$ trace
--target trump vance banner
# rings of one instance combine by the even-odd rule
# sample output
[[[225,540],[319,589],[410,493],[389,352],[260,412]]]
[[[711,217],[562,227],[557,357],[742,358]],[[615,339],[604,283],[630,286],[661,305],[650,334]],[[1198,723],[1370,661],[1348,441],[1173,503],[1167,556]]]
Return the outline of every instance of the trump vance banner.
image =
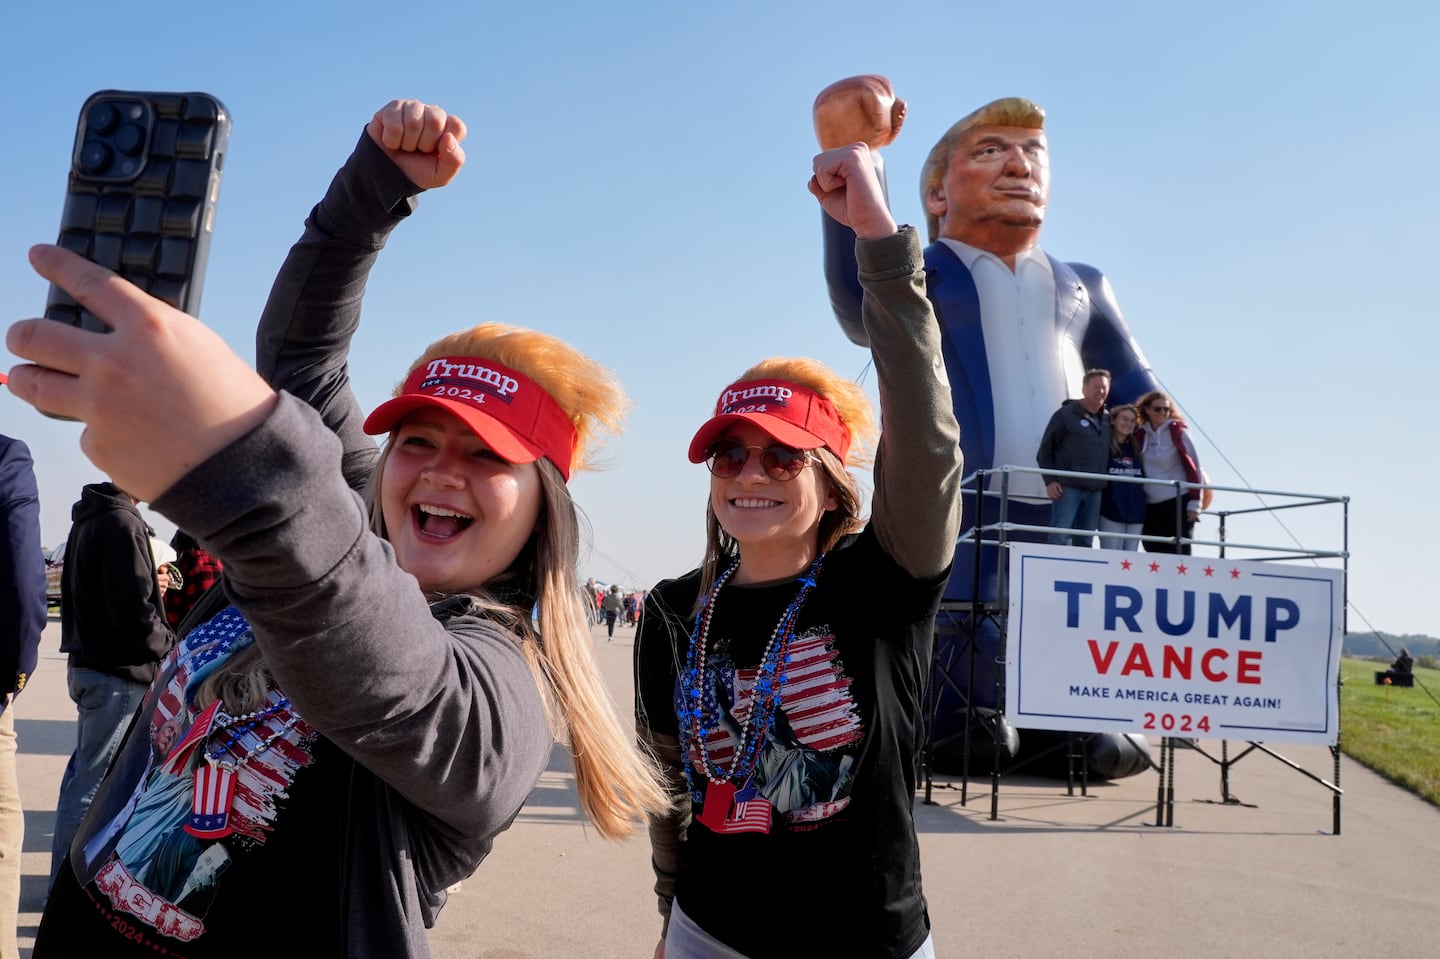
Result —
[[[1011,546],[1006,660],[1006,716],[1016,727],[1334,745],[1338,739],[1338,672],[1341,649],[1342,571],[1287,564],[1024,543]]]

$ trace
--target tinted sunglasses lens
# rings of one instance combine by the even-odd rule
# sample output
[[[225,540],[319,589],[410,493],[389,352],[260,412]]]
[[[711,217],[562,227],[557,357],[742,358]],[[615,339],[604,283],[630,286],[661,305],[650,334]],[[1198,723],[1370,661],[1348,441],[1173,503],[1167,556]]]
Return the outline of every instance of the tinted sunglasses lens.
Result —
[[[713,443],[708,449],[706,461],[711,474],[721,478],[733,478],[741,473],[749,457],[750,450],[759,448],[747,447],[730,439]],[[772,479],[782,481],[793,479],[805,466],[808,460],[807,453],[779,444],[759,449],[761,465]]]
[[[748,457],[748,450],[743,446],[732,441],[720,441],[710,446],[707,455],[707,465],[713,475],[723,478],[732,478],[740,473]]]
[[[792,480],[804,467],[807,461],[806,452],[776,444],[761,451],[761,462],[769,477],[778,480]]]

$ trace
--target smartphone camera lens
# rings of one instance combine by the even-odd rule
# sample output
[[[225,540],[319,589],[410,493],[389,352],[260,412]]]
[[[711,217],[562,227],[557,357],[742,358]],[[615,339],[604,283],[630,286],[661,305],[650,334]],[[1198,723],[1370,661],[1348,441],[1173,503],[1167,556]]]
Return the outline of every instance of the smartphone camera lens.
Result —
[[[101,135],[108,134],[115,126],[119,118],[118,111],[110,103],[99,103],[90,108],[87,118],[87,127],[90,132]]]
[[[150,106],[143,100],[128,96],[107,96],[89,103],[84,112],[84,141],[74,162],[74,170],[79,175],[105,181],[131,179],[144,167],[144,156],[155,116]]]
[[[95,175],[104,171],[110,163],[111,155],[111,150],[105,143],[94,141],[85,144],[80,155],[80,168],[86,175]]]
[[[142,128],[132,123],[127,123],[120,126],[114,137],[115,146],[123,153],[130,156],[137,155],[144,143],[145,133]]]

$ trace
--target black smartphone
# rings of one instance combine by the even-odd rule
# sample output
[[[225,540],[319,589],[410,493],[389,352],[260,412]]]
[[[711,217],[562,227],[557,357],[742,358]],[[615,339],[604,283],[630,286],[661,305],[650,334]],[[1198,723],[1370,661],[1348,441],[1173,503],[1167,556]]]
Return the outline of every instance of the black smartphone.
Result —
[[[231,129],[231,116],[223,104],[210,94],[103,90],[88,96],[79,114],[58,244],[113,271],[163,301],[193,316],[198,314],[224,160]],[[52,284],[44,316],[89,330],[106,331],[108,327]]]

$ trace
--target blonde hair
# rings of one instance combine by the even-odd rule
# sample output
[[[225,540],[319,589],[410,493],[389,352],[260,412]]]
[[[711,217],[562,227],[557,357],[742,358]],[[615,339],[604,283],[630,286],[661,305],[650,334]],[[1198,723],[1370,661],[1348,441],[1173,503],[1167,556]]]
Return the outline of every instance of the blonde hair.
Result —
[[[564,743],[573,760],[580,803],[587,817],[604,837],[620,841],[634,833],[647,814],[662,814],[671,807],[655,757],[641,751],[621,719],[596,665],[577,572],[581,523],[570,491],[556,466],[544,458],[535,462],[541,481],[542,510],[529,542],[505,572],[468,590],[482,612],[512,632],[534,673],[556,738]],[[437,340],[406,371],[442,355],[462,355],[497,361],[528,375],[554,398],[576,426],[578,441],[572,469],[594,468],[601,432],[617,433],[628,404],[614,374],[565,343],[544,333],[488,322]],[[201,695],[226,691],[238,698],[229,708],[248,712],[263,703],[271,682],[267,665],[258,653],[240,654],[206,683]],[[364,491],[373,533],[388,536],[379,506],[381,479],[391,448],[387,443]],[[498,599],[493,586],[514,585],[523,596],[536,598],[538,630],[531,624],[530,611]]]
[[[926,221],[929,241],[933,242],[939,237],[940,223],[937,214],[928,212],[928,199],[933,192],[941,188],[955,145],[971,130],[980,126],[1002,126],[1035,129],[1043,129],[1045,114],[1043,109],[1031,101],[1023,98],[1009,97],[995,100],[977,109],[952,125],[932,148],[922,166],[921,191],[922,208],[926,210]]]
[[[829,551],[844,536],[861,528],[862,497],[858,481],[846,466],[866,466],[873,462],[879,431],[872,405],[861,387],[817,360],[806,358],[773,357],[761,361],[737,377],[734,382],[761,379],[785,380],[808,388],[831,402],[840,418],[851,433],[851,446],[845,464],[827,446],[812,451],[838,502],[838,506],[822,515],[818,533],[818,551]],[[724,532],[706,495],[706,548],[701,567],[699,600],[707,595],[722,570],[721,566],[736,555],[738,547],[734,539]]]
[[[576,576],[581,531],[574,501],[557,468],[541,460],[542,488],[546,504],[545,516],[535,536],[534,579],[538,601],[539,635],[527,628],[520,632],[522,652],[532,661],[551,709],[552,724],[572,757],[579,800],[586,815],[604,837],[618,840],[629,836],[646,814],[661,815],[671,806],[655,756],[641,751],[627,724],[623,726],[593,657],[587,612],[592,602],[585,601]]]

